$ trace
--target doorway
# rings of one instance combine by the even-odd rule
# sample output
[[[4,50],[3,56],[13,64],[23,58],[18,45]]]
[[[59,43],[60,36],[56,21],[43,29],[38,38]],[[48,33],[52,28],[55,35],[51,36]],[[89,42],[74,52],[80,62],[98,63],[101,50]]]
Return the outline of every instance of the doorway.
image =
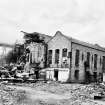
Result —
[[[57,82],[58,80],[58,69],[54,69],[54,77]]]

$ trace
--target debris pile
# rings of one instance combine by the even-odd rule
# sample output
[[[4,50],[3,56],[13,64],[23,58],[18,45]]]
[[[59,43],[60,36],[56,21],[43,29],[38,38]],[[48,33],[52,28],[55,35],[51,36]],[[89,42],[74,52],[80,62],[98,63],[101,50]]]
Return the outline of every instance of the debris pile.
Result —
[[[95,102],[94,101],[94,96],[98,94],[100,92],[105,92],[105,87],[103,85],[97,84],[91,84],[87,85],[79,84],[65,84],[53,83],[49,83],[51,84],[44,85],[40,85],[37,87],[36,88],[36,89],[40,90],[38,89],[55,94],[59,94],[64,96],[68,99],[64,99],[57,101],[57,104],[59,105],[102,105]]]
[[[41,82],[36,82],[38,83],[29,83],[31,84],[26,83],[18,84],[18,83],[14,85],[18,87],[24,86],[22,87],[24,88],[28,87],[35,91],[39,91],[35,93],[40,93],[38,94],[34,94],[35,96],[36,97],[42,94],[48,94],[47,99],[43,97],[44,98],[34,98],[32,101],[28,95],[27,94],[25,90],[18,90],[14,88],[12,89],[7,86],[9,85],[0,84],[0,104],[2,105],[6,104],[4,105],[103,105],[101,104],[100,104],[95,101],[94,100],[94,96],[98,94],[100,92],[105,92],[105,85],[103,84],[90,84],[86,85],[82,84],[63,84],[56,82],[45,83]],[[49,97],[49,95],[53,95],[52,94],[56,97]],[[59,96],[60,98],[57,97]]]
[[[27,83],[19,84],[17,85],[21,86],[30,87],[36,90],[37,91],[42,91],[46,93],[57,95],[61,96],[60,97],[64,96],[66,98],[58,99],[55,100],[53,102],[52,99],[47,100],[47,102],[45,101],[43,101],[39,99],[41,101],[36,100],[35,102],[39,102],[40,104],[40,102],[44,104],[45,103],[49,105],[51,104],[56,105],[102,105],[97,103],[94,100],[94,96],[101,92],[105,92],[105,86],[102,84],[90,84],[86,85],[82,84],[63,84],[56,82],[45,83],[41,82],[36,82],[38,83],[34,83],[26,84]],[[39,103],[38,105],[40,105]]]
[[[3,84],[0,84],[0,105],[18,105],[16,104],[20,102],[21,104],[21,100],[22,101],[26,98],[25,91],[17,90],[15,88],[13,89],[14,88],[9,88],[9,87]]]

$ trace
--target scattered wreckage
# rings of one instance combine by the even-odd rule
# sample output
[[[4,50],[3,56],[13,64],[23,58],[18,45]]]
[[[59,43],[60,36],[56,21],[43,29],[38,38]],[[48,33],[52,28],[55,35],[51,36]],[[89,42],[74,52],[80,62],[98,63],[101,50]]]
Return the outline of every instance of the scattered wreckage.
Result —
[[[99,86],[102,90],[97,93],[94,97],[94,100],[100,100],[105,101],[105,83],[103,82],[99,84]]]
[[[36,68],[32,68],[30,71],[32,72],[25,72],[23,68],[23,70],[17,68],[20,68],[18,67],[14,67],[10,72],[7,68],[3,67],[0,67],[0,81],[16,82],[31,82],[42,81],[46,81],[46,80],[45,76],[46,78],[45,73],[46,75],[45,71],[41,70],[40,71],[36,70],[34,69]],[[36,74],[37,72],[37,76]]]
[[[94,100],[101,100],[105,101],[105,93],[101,92],[99,93],[98,94],[94,96]]]

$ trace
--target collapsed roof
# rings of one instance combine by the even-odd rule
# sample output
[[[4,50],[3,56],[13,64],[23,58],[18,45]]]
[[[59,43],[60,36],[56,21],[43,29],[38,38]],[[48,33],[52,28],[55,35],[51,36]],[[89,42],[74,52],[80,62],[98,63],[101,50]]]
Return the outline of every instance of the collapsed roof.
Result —
[[[52,37],[47,35],[36,32],[30,33],[25,32],[21,31],[22,32],[24,33],[24,38],[25,40],[29,40],[33,42],[40,42],[38,43],[43,42],[47,43]]]

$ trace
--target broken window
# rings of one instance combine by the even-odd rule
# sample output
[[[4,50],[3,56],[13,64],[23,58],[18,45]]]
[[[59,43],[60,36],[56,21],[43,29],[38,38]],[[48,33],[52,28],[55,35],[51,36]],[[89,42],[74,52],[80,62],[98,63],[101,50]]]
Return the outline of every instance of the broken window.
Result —
[[[103,72],[105,72],[105,56],[103,56],[102,67]]]
[[[79,65],[79,57],[80,51],[78,50],[76,50],[75,59],[75,66],[78,67]]]
[[[56,49],[55,52],[55,63],[58,64],[59,62],[59,49]]]
[[[94,68],[97,69],[97,54],[94,54]]]
[[[79,70],[75,70],[75,77],[78,81],[79,77]]]
[[[67,57],[67,48],[64,48],[62,51],[62,57]]]
[[[52,50],[49,50],[48,53],[48,64],[52,64]]]
[[[87,64],[89,68],[90,66],[90,52],[87,52]]]

